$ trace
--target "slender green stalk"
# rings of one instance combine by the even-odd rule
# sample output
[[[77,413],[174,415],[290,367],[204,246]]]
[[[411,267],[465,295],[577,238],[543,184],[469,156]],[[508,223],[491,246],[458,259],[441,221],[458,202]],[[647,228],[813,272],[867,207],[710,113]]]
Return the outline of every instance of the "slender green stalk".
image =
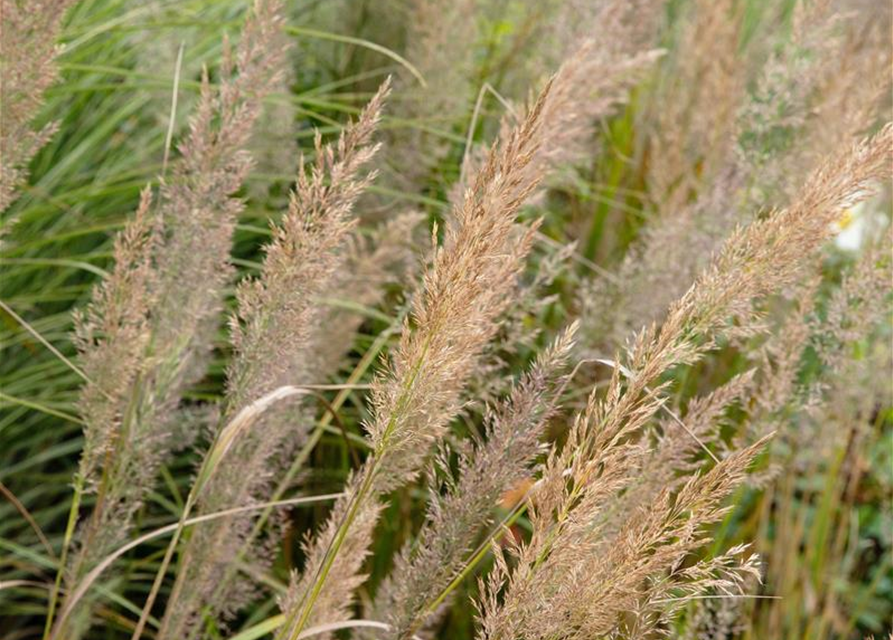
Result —
[[[281,629],[277,638],[296,640],[309,619],[314,605],[324,586],[329,573],[356,517],[372,486],[380,467],[380,462],[387,449],[388,439],[396,424],[401,411],[409,400],[413,385],[424,363],[431,337],[438,329],[436,322],[422,347],[419,359],[415,362],[407,382],[404,386],[400,397],[381,438],[379,446],[373,454],[373,463],[364,476],[363,482],[352,500],[349,510],[337,531],[328,549],[323,563],[314,581],[313,587],[309,593],[305,595],[300,607],[300,614],[293,629],[289,630],[294,614],[287,615],[287,625]],[[293,612],[298,610],[294,607]]]
[[[196,480],[186,500],[185,506],[173,536],[165,552],[164,557],[155,577],[152,587],[144,605],[140,618],[132,635],[132,640],[138,640],[141,636],[173,556],[187,519],[203,490],[223,459],[230,450],[237,439],[272,405],[288,397],[309,393],[304,389],[293,387],[280,387],[260,398],[243,409],[222,429],[218,433],[197,475]]]
[[[83,477],[79,474],[75,474],[74,481],[74,492],[66,526],[58,568],[49,601],[43,636],[44,640],[48,640],[50,633],[53,628],[54,616],[58,601],[70,547],[76,527],[81,499],[84,491],[84,484]]]
[[[330,410],[322,416],[316,428],[298,454],[277,487],[271,498],[274,502],[281,499],[315,447],[336,413],[348,398],[352,386],[356,384],[376,360],[389,339],[402,324],[403,318],[408,311],[408,307],[404,307],[400,314],[388,328],[380,333],[354,369],[345,384],[345,388],[341,390],[331,404]],[[236,561],[228,566],[212,599],[216,598],[217,593],[220,593],[238,570],[236,565],[245,558],[253,543],[260,534],[273,509],[270,507],[263,510],[236,556]],[[194,637],[200,629],[196,625],[190,633],[190,638]]]

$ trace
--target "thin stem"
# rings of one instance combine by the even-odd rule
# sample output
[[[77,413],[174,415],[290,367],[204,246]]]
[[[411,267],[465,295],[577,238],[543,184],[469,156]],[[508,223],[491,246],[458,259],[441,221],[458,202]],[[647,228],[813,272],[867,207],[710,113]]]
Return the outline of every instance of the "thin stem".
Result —
[[[0,480],[0,491],[22,516],[34,532],[47,552],[50,558],[56,561],[56,556],[54,551],[48,540],[40,527],[26,507],[4,483]]]
[[[340,388],[340,391],[331,405],[331,410],[324,415],[280,482],[272,496],[273,501],[279,500],[285,493],[313,450],[333,418],[347,400],[350,390],[363,387],[357,383],[376,359],[387,342],[401,324],[408,309],[406,306],[388,328],[380,333],[354,369],[344,385],[329,385],[333,388]],[[257,520],[252,530],[243,543],[236,557],[240,562],[251,549],[253,542],[261,532],[267,520],[272,512],[272,508],[266,508]],[[228,565],[210,600],[215,600],[236,573],[236,566]],[[187,640],[191,639],[199,630],[195,626]]]
[[[145,627],[176,547],[185,525],[185,520],[222,459],[228,453],[236,439],[269,407],[282,399],[307,392],[303,388],[292,386],[284,386],[273,390],[244,408],[218,433],[210,450],[204,460],[188,496],[184,510],[171,541],[168,546],[142,611],[140,618],[130,640],[139,640]]]
[[[375,473],[375,464],[367,474],[363,483],[352,501],[350,508],[338,530],[334,539],[328,550],[323,564],[311,590],[303,605],[294,633],[289,634],[290,640],[297,640],[302,637],[301,631],[311,615],[313,607],[325,584],[328,575],[346,538],[350,528],[368,491],[371,488]],[[278,637],[283,637],[281,633],[288,633],[288,625],[284,625]]]
[[[60,360],[70,369],[85,381],[91,384],[95,384],[86,374],[47,340],[35,329],[4,302],[0,299],[0,307],[54,355]],[[97,387],[102,393],[108,397],[102,389]]]
[[[53,621],[63,578],[70,545],[76,525],[80,503],[84,489],[84,479],[78,472],[74,479],[74,494],[69,512],[57,573],[48,604],[48,611],[43,636],[44,640],[50,637],[50,633],[53,628]],[[60,618],[60,626],[65,618]]]
[[[99,576],[105,570],[117,559],[132,549],[146,542],[175,531],[182,525],[179,521],[143,535],[122,546],[99,562],[85,577],[72,592],[60,616],[60,624],[64,621],[73,608]],[[281,500],[255,505],[244,506],[187,519],[181,523],[184,528],[223,517],[227,517],[246,512],[283,506],[289,506],[334,500],[345,495],[342,493],[335,493]],[[53,637],[59,634],[57,630]]]
[[[176,115],[178,100],[178,94],[185,43],[181,41],[175,65],[175,70],[168,130],[166,134],[161,174],[163,179],[166,173],[175,125]]]
[[[526,512],[527,506],[526,500],[522,498],[518,505],[502,520],[478,546],[465,565],[437,596],[424,607],[414,623],[408,630],[412,633],[416,632],[427,616],[436,611],[454,589],[465,580],[474,569],[487,555],[491,548],[491,544],[498,534],[506,527],[510,527]]]
[[[288,630],[294,620],[294,612],[289,613],[287,623],[277,637],[284,638],[287,633],[290,640],[297,640],[298,635],[310,617],[314,605],[323,589],[329,573],[365,498],[377,473],[383,455],[386,451],[388,441],[401,412],[405,407],[417,377],[424,363],[431,339],[438,327],[436,323],[423,345],[419,356],[413,367],[408,380],[403,386],[395,408],[392,412],[373,454],[372,464],[352,502],[350,507],[327,550],[311,591],[301,600],[301,614],[293,633]]]

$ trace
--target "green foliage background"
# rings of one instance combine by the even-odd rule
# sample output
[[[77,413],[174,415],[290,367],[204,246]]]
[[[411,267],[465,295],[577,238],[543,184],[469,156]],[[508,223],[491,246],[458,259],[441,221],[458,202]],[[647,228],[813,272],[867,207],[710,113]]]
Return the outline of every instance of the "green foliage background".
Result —
[[[243,0],[146,2],[127,0],[82,0],[66,16],[59,78],[34,124],[59,121],[59,131],[32,162],[30,182],[6,215],[19,218],[0,257],[0,299],[66,358],[73,358],[71,310],[83,306],[110,262],[112,237],[135,208],[142,188],[162,174],[168,127],[178,139],[198,92],[201,64],[216,66],[224,33],[237,34],[245,7]],[[71,499],[71,480],[83,441],[75,403],[81,379],[7,310],[0,310],[0,482],[23,503],[58,552]],[[275,95],[271,102],[289,102],[297,109],[292,142],[311,152],[314,127],[329,135],[361,107],[384,77],[402,68],[395,60],[403,45],[399,27],[380,22],[372,1],[328,2],[311,0],[288,4],[293,80],[287,94]],[[560,243],[577,236],[581,260],[553,286],[558,297],[539,320],[549,333],[574,315],[572,292],[577,278],[589,277],[586,262],[611,268],[637,236],[645,216],[641,196],[643,163],[635,159],[637,93],[628,107],[604,125],[601,151],[571,190],[549,193],[543,233]],[[290,165],[251,174],[244,194],[248,203],[236,235],[234,260],[242,275],[256,271],[270,220],[282,212],[298,159]],[[0,499],[0,580],[53,581],[57,566],[11,503]],[[468,121],[430,123],[385,119],[384,128],[426,127],[454,143],[422,194],[395,192],[380,186],[372,188],[394,209],[417,205],[436,221],[445,209],[447,188],[456,178]],[[164,546],[158,540],[125,557],[120,581],[128,583],[99,613],[104,623],[90,637],[119,638],[134,621]],[[857,604],[852,634],[889,629],[893,595],[889,547],[869,549],[862,584],[850,596]],[[387,571],[393,555],[423,515],[423,493],[415,486],[395,494],[382,520],[370,566],[372,589]],[[369,311],[350,362],[336,381],[368,382],[375,365],[374,345],[383,350],[393,338],[375,341],[398,327],[403,297],[395,290],[386,309]],[[483,40],[474,74],[498,86],[503,71],[515,63],[511,43],[520,13],[516,2],[502,2],[503,12],[482,27]],[[197,457],[187,449],[163,473],[163,480],[141,513],[138,526],[145,531],[177,520]],[[46,606],[46,589],[26,587],[0,590],[0,639],[40,637]],[[351,453],[339,433],[327,433],[313,452],[302,485],[310,493],[339,490],[351,466]],[[890,522],[880,506],[891,498],[881,486],[868,485],[853,505],[831,505],[808,516],[818,523],[839,521],[840,509],[852,510],[869,544],[879,545]],[[726,540],[747,539],[756,529],[763,496],[742,493],[737,511],[721,528]],[[191,402],[214,401],[221,396],[227,337],[221,333],[216,359],[205,381],[191,392]],[[889,410],[880,416],[873,467],[889,478],[893,461]],[[458,640],[473,637],[474,611],[469,607],[453,607],[439,636]],[[349,429],[359,434],[365,415],[361,397],[345,392],[339,415]],[[281,586],[289,567],[301,564],[295,536],[285,539],[273,579]],[[744,39],[763,28],[762,1],[748,0],[744,14]],[[235,622],[234,629],[248,629],[276,612],[272,597]],[[304,530],[324,520],[326,507],[296,510],[292,530]],[[501,109],[497,101],[487,97],[478,138],[490,136]],[[174,120],[170,118],[177,54],[182,43],[184,56]],[[682,2],[674,0],[667,8],[671,24]],[[713,363],[719,376],[738,364]],[[529,354],[523,350],[512,364],[520,370]],[[835,482],[833,477],[809,478],[817,486]],[[814,557],[816,574],[823,571],[821,555]],[[460,589],[475,592],[474,580],[467,580]]]

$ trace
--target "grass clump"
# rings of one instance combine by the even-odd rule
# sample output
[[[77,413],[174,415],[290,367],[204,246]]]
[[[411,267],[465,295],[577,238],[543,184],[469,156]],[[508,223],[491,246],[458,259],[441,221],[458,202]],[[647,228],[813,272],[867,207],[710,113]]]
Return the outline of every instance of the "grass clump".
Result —
[[[700,0],[334,2],[296,6],[272,0],[133,4],[126,0],[32,3],[2,0],[2,314],[0,517],[0,638],[92,638],[476,638],[483,640],[682,638],[856,638],[889,631],[891,550],[889,448],[891,434],[890,263],[890,7],[861,2]]]

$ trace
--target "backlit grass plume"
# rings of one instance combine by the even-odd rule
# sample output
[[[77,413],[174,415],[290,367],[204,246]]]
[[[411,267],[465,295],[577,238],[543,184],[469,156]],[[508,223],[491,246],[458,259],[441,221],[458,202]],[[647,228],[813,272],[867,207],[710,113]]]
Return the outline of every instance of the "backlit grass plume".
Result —
[[[0,209],[4,209],[0,289],[0,635],[9,640],[305,640],[470,640],[835,639],[879,635],[893,615],[890,593],[893,416],[891,334],[893,107],[890,98],[892,5],[870,0],[332,0],[320,1],[1,0]]]
[[[251,403],[285,385],[309,385],[324,376],[316,349],[324,332],[325,308],[318,299],[337,281],[346,257],[347,240],[354,222],[351,213],[353,205],[373,176],[359,173],[379,148],[371,142],[388,89],[386,82],[355,123],[349,125],[334,144],[324,146],[317,135],[315,158],[308,172],[300,173],[285,216],[268,247],[260,277],[242,283],[237,291],[238,310],[231,323],[235,353],[228,377],[228,391],[221,424],[225,423]],[[237,578],[229,568],[240,553],[250,530],[251,516],[227,518],[196,528],[183,549],[177,578],[161,630],[161,637],[185,638],[201,623],[201,607],[207,607],[213,615],[234,612],[244,600],[235,588]],[[288,406],[272,409],[236,443],[218,467],[199,500],[200,511],[207,513],[266,500],[277,465],[304,440],[312,422],[312,414]]]
[[[4,212],[16,197],[17,190],[26,182],[28,162],[56,131],[56,125],[52,123],[33,131],[30,123],[43,103],[43,93],[56,81],[58,74],[57,59],[60,49],[56,42],[65,12],[72,3],[67,1],[42,0],[25,4],[16,0],[4,0],[0,6],[3,23],[3,32],[0,47],[0,58],[2,62],[2,102],[1,107],[3,124],[0,133],[0,212]],[[11,221],[5,220],[0,235],[7,233]]]
[[[737,53],[739,16],[728,3],[696,3],[694,23],[683,35],[672,67],[661,70],[661,79],[673,79],[665,86],[659,82],[653,94],[653,140],[648,140],[648,183],[654,203],[653,217],[642,230],[616,270],[616,279],[595,279],[580,297],[585,317],[583,333],[595,349],[618,347],[647,322],[660,319],[673,299],[683,294],[737,225],[747,223],[761,211],[787,206],[804,180],[826,156],[857,139],[878,119],[879,93],[890,79],[882,79],[877,69],[885,63],[882,48],[855,43],[856,33],[876,38],[875,11],[867,9],[842,16],[823,2],[797,6],[795,33],[763,62],[751,51],[754,69],[747,69],[748,58]],[[708,39],[696,35],[701,28],[717,34],[719,26],[730,31],[721,37],[709,39],[711,51],[700,51]],[[755,88],[749,95],[741,86],[750,74],[756,75]],[[852,100],[859,106],[843,109],[847,115],[831,116],[831,111]],[[781,36],[761,35],[762,39],[774,45]],[[678,81],[679,77],[699,77],[699,81]],[[822,63],[833,58],[842,64]],[[825,122],[818,113],[829,114]]]
[[[575,420],[562,450],[550,455],[539,484],[530,495],[532,538],[516,548],[514,567],[498,555],[496,569],[484,586],[481,638],[528,638],[637,637],[659,627],[679,609],[671,605],[715,587],[728,593],[746,584],[745,576],[758,574],[756,564],[739,549],[682,570],[682,560],[708,540],[704,528],[723,516],[722,499],[743,481],[746,468],[766,443],[766,437],[727,456],[705,474],[693,476],[675,492],[667,488],[640,505],[629,505],[623,524],[605,528],[603,511],[630,483],[636,460],[648,452],[640,432],[663,405],[661,377],[671,368],[699,361],[722,333],[747,334],[755,329],[754,301],[794,282],[830,234],[831,224],[844,208],[865,197],[873,183],[887,176],[893,152],[893,126],[822,167],[813,175],[794,205],[733,235],[715,260],[685,296],[671,306],[665,323],[640,331],[625,365],[617,365],[604,398],[593,392],[584,411]],[[736,317],[735,327],[726,323]]]
[[[200,101],[180,150],[182,154],[154,200],[145,192],[140,209],[117,243],[115,276],[98,289],[91,308],[78,322],[79,345],[90,379],[83,391],[80,408],[85,420],[86,441],[75,491],[96,493],[94,508],[78,529],[75,552],[67,568],[67,585],[75,586],[92,565],[126,538],[134,514],[154,484],[159,465],[171,455],[181,393],[202,374],[222,303],[222,290],[231,274],[228,258],[235,219],[242,205],[234,196],[251,164],[244,150],[263,97],[277,72],[282,52],[275,44],[280,22],[275,3],[258,2],[246,24],[238,48],[225,56],[219,88],[212,88],[206,71]],[[87,625],[87,612],[73,615],[73,626]]]
[[[283,605],[287,620],[279,636],[293,638],[307,627],[343,618],[352,593],[363,580],[357,574],[380,510],[379,498],[415,477],[433,446],[443,437],[448,422],[457,412],[463,388],[474,371],[479,355],[498,329],[498,316],[506,307],[517,276],[532,241],[532,229],[517,228],[514,218],[519,207],[529,198],[547,170],[554,165],[553,150],[561,150],[586,123],[585,100],[575,94],[583,74],[604,61],[590,55],[594,45],[587,43],[562,67],[515,129],[505,131],[453,210],[442,247],[436,250],[414,309],[415,328],[406,328],[392,360],[389,373],[378,378],[372,389],[373,416],[368,425],[373,455],[349,482],[347,496],[337,504],[328,524],[307,548],[308,562],[301,580],[294,583]],[[614,104],[616,87],[611,83],[612,90],[600,97],[607,104]],[[598,91],[586,85],[584,95],[598,96]]]
[[[338,501],[327,524],[306,546],[308,561],[301,577],[294,580],[282,607],[287,617],[279,637],[294,638],[308,626],[343,619],[355,589],[363,580],[358,570],[368,551],[372,531],[381,509],[381,497],[414,477],[458,410],[461,391],[476,365],[479,354],[498,328],[498,315],[505,307],[532,239],[532,228],[516,228],[515,214],[537,183],[540,175],[526,171],[536,152],[542,122],[542,107],[548,89],[521,125],[498,143],[454,214],[455,223],[446,228],[443,246],[436,249],[413,309],[413,326],[406,326],[387,371],[377,377],[371,390],[373,413],[367,428],[373,454],[349,481],[346,497]]]
[[[414,540],[403,548],[386,583],[380,587],[372,614],[390,623],[390,637],[404,639],[423,629],[448,596],[451,583],[471,560],[474,543],[493,518],[495,505],[530,475],[534,461],[541,450],[546,423],[554,415],[559,370],[565,363],[572,347],[575,327],[571,327],[546,350],[512,389],[510,395],[488,412],[486,439],[469,452],[460,454],[459,470],[454,479],[449,468],[441,470],[448,478],[446,492],[441,496],[435,483],[432,487],[427,519]]]

